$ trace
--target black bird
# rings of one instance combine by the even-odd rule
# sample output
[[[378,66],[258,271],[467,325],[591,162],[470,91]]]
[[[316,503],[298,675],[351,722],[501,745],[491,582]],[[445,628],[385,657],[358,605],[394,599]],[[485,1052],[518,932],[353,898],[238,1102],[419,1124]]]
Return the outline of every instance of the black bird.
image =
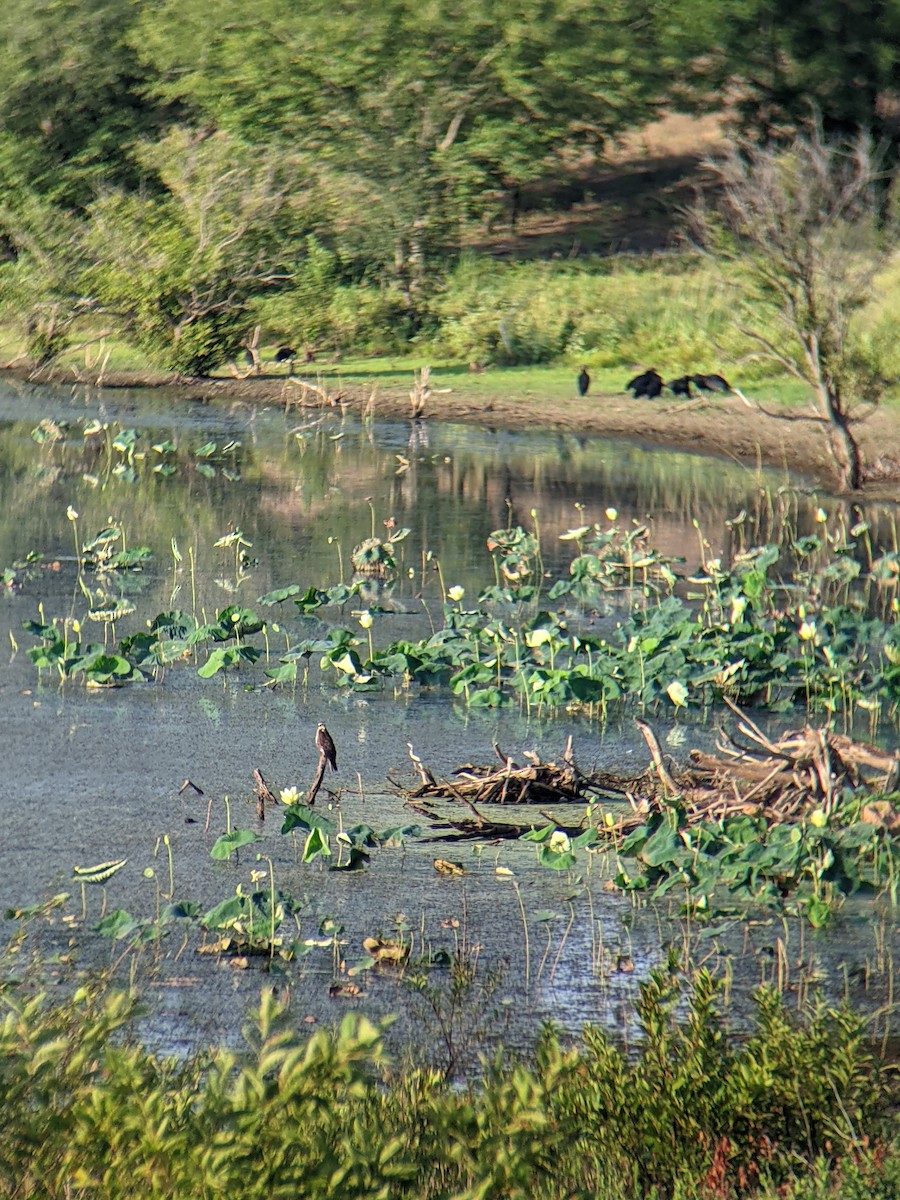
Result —
[[[692,380],[691,376],[685,375],[670,382],[667,386],[675,396],[681,396],[692,397],[691,386]]]
[[[591,380],[586,368],[583,366],[577,378],[577,387],[579,396],[583,397],[587,394]]]
[[[333,771],[337,772],[337,764],[336,757],[337,753],[334,741],[323,723],[320,722],[317,727],[315,738],[315,744],[320,754]]]
[[[664,385],[661,377],[656,370],[651,368],[644,373],[635,377],[625,385],[627,390],[633,390],[633,398],[655,398],[659,396]]]
[[[282,346],[276,352],[274,358],[274,362],[279,364],[286,362],[292,363],[296,357],[296,352],[292,347]]]
[[[731,385],[720,375],[716,374],[710,374],[706,375],[696,374],[692,378],[693,382],[698,389],[702,391],[718,392],[723,393],[732,391]]]

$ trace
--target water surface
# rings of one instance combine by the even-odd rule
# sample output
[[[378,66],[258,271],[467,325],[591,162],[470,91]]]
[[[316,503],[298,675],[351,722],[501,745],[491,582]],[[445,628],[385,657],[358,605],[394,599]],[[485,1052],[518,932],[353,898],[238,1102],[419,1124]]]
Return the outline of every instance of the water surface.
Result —
[[[36,551],[44,557],[19,590],[0,589],[0,700],[5,766],[0,787],[0,908],[19,907],[66,889],[80,918],[81,895],[72,881],[72,866],[128,858],[108,889],[107,906],[150,916],[169,871],[161,836],[171,840],[176,897],[209,907],[249,882],[257,849],[272,857],[278,887],[306,900],[301,917],[303,936],[314,937],[327,917],[343,927],[334,944],[285,969],[297,1015],[331,1020],[348,1004],[407,1015],[393,1035],[400,1041],[415,1027],[415,1002],[389,971],[355,976],[361,995],[332,999],[331,980],[364,959],[362,938],[408,928],[418,949],[461,949],[478,960],[475,1006],[491,1014],[491,1033],[517,1045],[529,1040],[536,1020],[551,1017],[573,1032],[591,1020],[628,1032],[628,1000],[669,945],[733,974],[741,991],[776,974],[801,993],[818,980],[830,996],[880,1003],[895,926],[852,905],[826,935],[765,915],[753,924],[724,919],[708,930],[684,926],[677,901],[644,908],[605,890],[602,858],[562,876],[537,868],[533,846],[413,841],[374,852],[366,872],[343,874],[300,863],[297,849],[269,816],[262,845],[243,851],[239,863],[213,863],[208,850],[225,825],[227,795],[234,825],[257,829],[250,772],[258,766],[274,787],[307,786],[315,769],[314,730],[324,720],[338,745],[340,769],[332,812],[347,827],[363,822],[379,829],[416,820],[390,782],[411,783],[408,742],[438,775],[467,762],[491,761],[494,740],[513,755],[534,748],[547,758],[560,753],[571,733],[580,764],[630,772],[646,761],[645,745],[628,719],[602,728],[566,714],[528,718],[514,709],[469,713],[447,695],[418,688],[362,694],[336,689],[312,672],[308,686],[264,690],[261,670],[204,682],[190,665],[170,668],[160,682],[102,692],[35,676],[23,620],[84,617],[89,600],[78,580],[73,547],[112,522],[124,529],[128,545],[148,545],[155,555],[143,573],[109,581],[107,591],[129,596],[137,612],[115,628],[119,637],[171,606],[208,616],[232,602],[255,607],[259,596],[287,584],[326,586],[351,577],[350,552],[370,533],[406,526],[388,636],[422,635],[440,596],[440,581],[476,592],[492,578],[485,543],[490,531],[513,524],[540,528],[547,572],[559,571],[572,554],[561,533],[593,520],[648,523],[653,545],[694,569],[703,555],[727,553],[736,535],[761,544],[786,526],[795,535],[814,531],[818,506],[832,503],[779,474],[617,442],[466,426],[361,422],[341,414],[176,402],[163,393],[0,387],[0,569]],[[145,948],[139,962],[153,1002],[145,1034],[166,1048],[237,1036],[241,1017],[268,978],[255,963],[243,972],[195,955],[194,942],[176,959],[171,938],[162,952]],[[674,754],[712,742],[715,729],[664,713],[653,723]],[[124,948],[92,937],[78,921],[75,954],[83,962],[118,958]],[[269,630],[273,656],[298,635],[299,621],[288,604],[265,613],[283,628]],[[896,514],[883,508],[867,514],[877,543],[891,538]],[[216,541],[237,529],[249,544],[244,565]],[[444,880],[433,869],[436,856],[460,861],[468,874]],[[101,889],[88,890],[88,929],[101,908]],[[70,936],[60,924],[45,935],[56,952]],[[53,421],[49,439],[38,445],[32,433],[41,419]],[[128,429],[136,434],[130,454],[111,445]],[[103,595],[97,579],[85,578],[95,601]],[[178,790],[188,778],[204,793]]]

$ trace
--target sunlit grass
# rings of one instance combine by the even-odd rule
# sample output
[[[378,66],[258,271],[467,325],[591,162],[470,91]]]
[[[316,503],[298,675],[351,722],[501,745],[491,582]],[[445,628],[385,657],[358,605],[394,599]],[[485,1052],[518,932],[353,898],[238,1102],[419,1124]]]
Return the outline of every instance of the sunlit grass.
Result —
[[[467,396],[536,399],[557,403],[575,398],[574,377],[583,364],[592,376],[589,398],[624,394],[628,378],[652,365],[668,380],[684,374],[720,372],[750,397],[781,406],[806,407],[811,389],[759,355],[759,346],[741,330],[741,289],[704,256],[687,252],[662,256],[603,256],[504,263],[483,255],[468,254],[448,275],[422,310],[420,331],[409,344],[395,344],[398,334],[374,326],[356,329],[357,346],[340,345],[342,324],[323,315],[324,334],[314,363],[294,365],[299,376],[355,389],[407,393],[415,370],[431,366],[433,388]],[[134,372],[160,382],[171,376],[162,363],[152,361],[122,338],[112,322],[92,317],[76,329],[72,346],[60,355],[54,366],[76,378]],[[900,305],[900,264],[893,262],[877,277],[874,298],[858,317],[866,355],[876,363],[890,387],[886,403],[900,405],[900,359],[894,332]],[[263,325],[258,348],[264,374],[275,379],[288,373],[273,357],[286,338]],[[25,366],[25,340],[20,328],[9,322],[0,326],[0,361]],[[367,353],[363,347],[392,343],[397,345],[393,353]],[[215,375],[232,380],[235,372],[225,363]],[[781,336],[775,324],[769,332],[776,340]]]

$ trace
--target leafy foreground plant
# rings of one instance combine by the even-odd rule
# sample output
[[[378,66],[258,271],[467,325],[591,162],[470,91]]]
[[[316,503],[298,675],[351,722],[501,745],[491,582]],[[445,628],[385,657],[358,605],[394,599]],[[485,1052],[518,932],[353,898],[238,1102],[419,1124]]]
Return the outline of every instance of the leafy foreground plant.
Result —
[[[716,982],[701,970],[686,984],[671,971],[659,971],[642,988],[636,1011],[644,1041],[632,1059],[598,1029],[587,1029],[580,1047],[565,1047],[557,1031],[546,1029],[529,1062],[510,1062],[499,1052],[479,1080],[461,1088],[448,1085],[438,1072],[388,1065],[380,1028],[361,1015],[348,1014],[337,1029],[302,1037],[289,1027],[288,1012],[267,991],[245,1033],[249,1047],[242,1055],[214,1049],[181,1062],[152,1057],[129,1037],[135,1002],[100,986],[81,988],[67,1001],[53,1003],[8,983],[2,991],[0,1034],[0,1196],[29,1198],[228,1197],[251,1200],[275,1197],[560,1198],[632,1200],[647,1196],[678,1198],[778,1197],[890,1200],[900,1183],[900,1140],[894,1119],[898,1083],[866,1046],[862,1021],[849,1011],[815,1007],[794,1024],[774,991],[759,993],[757,1030],[742,1044],[724,1033],[715,1009]],[[678,1024],[674,1013],[690,992],[687,1020]]]

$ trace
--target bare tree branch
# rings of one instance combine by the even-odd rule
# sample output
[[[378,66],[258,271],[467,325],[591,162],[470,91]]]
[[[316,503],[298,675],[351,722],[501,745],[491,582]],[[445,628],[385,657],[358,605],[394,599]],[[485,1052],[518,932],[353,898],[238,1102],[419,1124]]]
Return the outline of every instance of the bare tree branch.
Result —
[[[827,142],[815,123],[785,147],[738,144],[722,158],[705,163],[720,183],[722,202],[716,215],[698,203],[690,213],[702,245],[746,284],[738,327],[761,348],[762,354],[811,387],[814,417],[827,433],[829,449],[841,488],[855,490],[863,484],[864,470],[853,426],[857,419],[854,399],[874,405],[886,384],[860,345],[855,323],[856,315],[871,296],[874,279],[891,243],[876,185],[884,179],[872,142],[865,134],[842,144]]]

